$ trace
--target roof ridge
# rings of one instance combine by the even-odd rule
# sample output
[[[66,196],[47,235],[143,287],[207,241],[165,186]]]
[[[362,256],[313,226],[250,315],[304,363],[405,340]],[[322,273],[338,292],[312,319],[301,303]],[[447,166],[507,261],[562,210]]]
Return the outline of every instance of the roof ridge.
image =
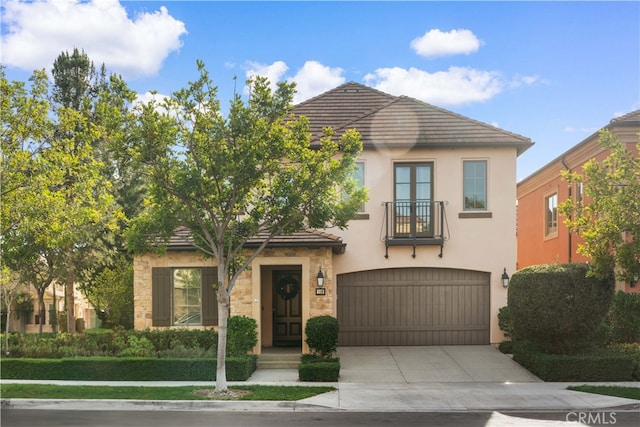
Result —
[[[389,97],[395,98],[396,96],[386,93],[376,89],[354,81],[349,81],[327,91],[321,93],[315,96],[294,105],[293,108],[303,106],[309,103],[330,95],[343,89],[350,86],[356,86],[360,88],[372,91],[384,96]]]

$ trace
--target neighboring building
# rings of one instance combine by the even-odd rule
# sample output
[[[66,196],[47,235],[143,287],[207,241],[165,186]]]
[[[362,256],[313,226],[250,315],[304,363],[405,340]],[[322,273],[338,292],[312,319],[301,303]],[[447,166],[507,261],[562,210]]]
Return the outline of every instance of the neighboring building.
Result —
[[[315,143],[324,126],[332,126],[337,134],[354,127],[362,134],[364,149],[360,157],[357,179],[369,189],[369,200],[346,230],[307,230],[274,240],[237,282],[231,297],[231,315],[246,315],[257,319],[260,340],[255,350],[278,345],[296,345],[307,351],[303,335],[305,322],[312,316],[327,314],[337,317],[340,325],[339,345],[443,345],[499,343],[504,339],[497,322],[498,309],[506,305],[507,293],[500,279],[503,273],[513,274],[516,266],[516,158],[533,144],[529,139],[405,96],[395,97],[356,83],[348,83],[295,106],[295,114],[308,116]],[[178,230],[164,256],[148,254],[134,258],[134,323],[136,329],[163,327],[208,327],[217,325],[216,300],[210,286],[215,276],[215,265],[196,253],[185,230]],[[325,280],[319,288],[317,278],[320,270]],[[259,235],[247,248],[259,243]]]
[[[587,258],[577,253],[578,246],[581,242],[580,236],[570,232],[564,223],[564,219],[558,212],[558,206],[570,196],[577,198],[583,197],[583,187],[578,184],[570,185],[561,178],[561,171],[566,170],[580,173],[584,164],[592,158],[602,162],[610,152],[604,149],[600,143],[598,131],[517,184],[518,212],[517,241],[518,245],[517,268],[520,269],[531,265],[555,263],[588,262]],[[617,137],[632,152],[637,153],[638,134],[640,130],[640,109],[612,120],[605,128]],[[640,286],[632,286],[628,284],[618,284],[619,289],[623,288],[628,292],[640,292]]]
[[[9,327],[11,332],[30,333],[38,333],[42,322],[42,332],[60,332],[61,328],[54,319],[54,313],[63,313],[64,309],[64,286],[53,283],[45,290],[44,296],[45,314],[45,318],[41,320],[38,310],[38,299],[36,290],[31,286],[28,287],[28,293],[31,299],[32,303],[31,309],[27,311],[18,311],[12,310]],[[93,307],[79,289],[78,286],[74,286],[74,310],[76,317],[76,324],[81,324],[84,329],[97,327],[100,322]],[[3,310],[3,325],[6,314]],[[54,304],[56,308],[54,311]]]

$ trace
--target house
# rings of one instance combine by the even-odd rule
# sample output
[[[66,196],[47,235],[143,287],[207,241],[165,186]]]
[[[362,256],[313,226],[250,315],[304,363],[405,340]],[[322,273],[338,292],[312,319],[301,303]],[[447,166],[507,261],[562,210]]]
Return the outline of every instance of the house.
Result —
[[[41,319],[38,310],[38,302],[37,293],[33,286],[28,286],[27,293],[29,298],[29,302],[26,306],[27,309],[18,311],[12,308],[9,326],[10,332],[29,333],[38,333],[40,330],[40,324],[42,321],[42,331],[50,333],[55,331],[58,332],[66,328],[66,326],[57,325],[53,320],[55,313],[59,314],[64,312],[64,298],[65,292],[64,285],[58,284],[54,282],[44,291],[45,318]],[[74,311],[76,315],[76,324],[82,329],[99,327],[100,321],[97,317],[95,310],[86,297],[80,290],[77,284],[74,287]],[[2,319],[2,331],[5,330],[6,313],[3,306]]]
[[[238,281],[231,296],[231,314],[252,316],[258,322],[259,342],[254,352],[260,353],[264,347],[295,345],[306,351],[303,334],[307,318],[327,314],[337,317],[340,325],[339,346],[380,345],[446,345],[499,343],[504,339],[497,322],[498,309],[506,305],[507,293],[501,277],[516,270],[516,158],[533,144],[529,139],[405,96],[393,96],[353,82],[347,83],[295,106],[295,114],[309,116],[313,139],[320,137],[322,128],[331,125],[337,134],[354,127],[361,133],[364,146],[356,179],[369,189],[369,199],[347,229],[305,230],[275,239]],[[134,258],[134,324],[136,329],[164,327],[209,327],[217,325],[215,297],[209,285],[215,278],[215,265],[195,252],[186,229],[176,232],[164,255],[147,254]],[[260,235],[246,245],[248,250],[260,244]]]
[[[593,158],[600,161],[606,158],[610,152],[601,146],[598,132],[596,132],[535,172],[517,184],[518,212],[517,242],[518,246],[517,265],[518,269],[537,264],[581,262],[589,262],[587,258],[577,252],[578,246],[581,242],[580,236],[569,231],[558,211],[558,206],[570,196],[580,200],[583,196],[583,189],[581,184],[569,184],[561,178],[561,171],[566,170],[579,172],[587,161]],[[605,127],[613,134],[632,152],[637,153],[638,134],[640,130],[640,109],[614,119]],[[631,287],[630,283],[617,285],[619,289],[629,292],[640,292],[640,286]]]

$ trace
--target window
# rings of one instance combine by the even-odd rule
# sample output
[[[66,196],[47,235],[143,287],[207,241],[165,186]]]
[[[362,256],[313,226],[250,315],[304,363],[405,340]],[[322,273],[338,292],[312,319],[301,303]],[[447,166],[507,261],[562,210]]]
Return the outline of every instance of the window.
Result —
[[[405,163],[394,165],[394,183],[395,187],[393,221],[394,237],[429,237],[433,235],[432,218],[433,163]]]
[[[201,324],[201,294],[202,286],[201,269],[197,268],[191,268],[187,269],[173,269],[173,325],[180,325]]]
[[[576,192],[575,201],[579,204],[583,203],[584,193],[584,186],[583,182],[576,182]]]
[[[558,205],[558,198],[557,193],[553,193],[555,194],[550,195],[545,198],[545,236],[548,236],[557,233],[558,219],[557,207]]]
[[[353,173],[352,177],[356,182],[358,188],[364,188],[364,162],[356,162],[356,168]],[[365,206],[364,201],[359,208],[357,213],[362,215],[365,211]],[[348,200],[349,196],[346,191],[342,193],[343,200]]]
[[[152,326],[168,326],[175,325],[179,326],[198,325],[212,326],[217,324],[217,301],[213,285],[218,277],[216,268],[208,267],[204,268],[152,268]]]
[[[364,188],[364,170],[365,166],[364,162],[356,162],[357,166],[357,168],[354,172],[353,178],[357,181],[359,189],[360,188]],[[364,213],[365,211],[365,206],[364,201],[358,211],[360,213]]]
[[[487,210],[487,161],[483,160],[475,160],[471,161],[463,161],[463,206],[465,211],[482,210]]]

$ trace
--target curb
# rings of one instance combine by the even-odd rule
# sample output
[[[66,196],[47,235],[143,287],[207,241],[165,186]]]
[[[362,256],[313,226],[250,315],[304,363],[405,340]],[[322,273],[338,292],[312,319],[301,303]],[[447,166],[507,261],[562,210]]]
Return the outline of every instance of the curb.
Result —
[[[71,400],[49,399],[30,399],[12,398],[0,400],[0,406],[1,410],[12,409],[51,410],[81,410],[104,411],[112,410],[133,411],[151,411],[155,410],[170,411],[187,411],[191,410],[204,411],[243,412],[339,412],[341,409],[291,401],[214,401],[170,400],[166,401],[109,399],[77,399]]]
[[[141,400],[107,399],[85,399],[71,400],[49,399],[30,399],[13,398],[9,399],[0,399],[1,410],[14,409],[45,410],[81,410],[104,411],[188,411],[193,410],[215,412],[373,412],[383,413],[396,411],[394,408],[381,408],[343,409],[335,407],[290,401],[211,401],[171,400],[163,401]],[[625,412],[640,412],[640,402],[616,406],[596,408],[561,407],[549,408],[463,408],[403,408],[403,412],[493,412],[510,413],[533,412],[565,412],[580,411]]]

